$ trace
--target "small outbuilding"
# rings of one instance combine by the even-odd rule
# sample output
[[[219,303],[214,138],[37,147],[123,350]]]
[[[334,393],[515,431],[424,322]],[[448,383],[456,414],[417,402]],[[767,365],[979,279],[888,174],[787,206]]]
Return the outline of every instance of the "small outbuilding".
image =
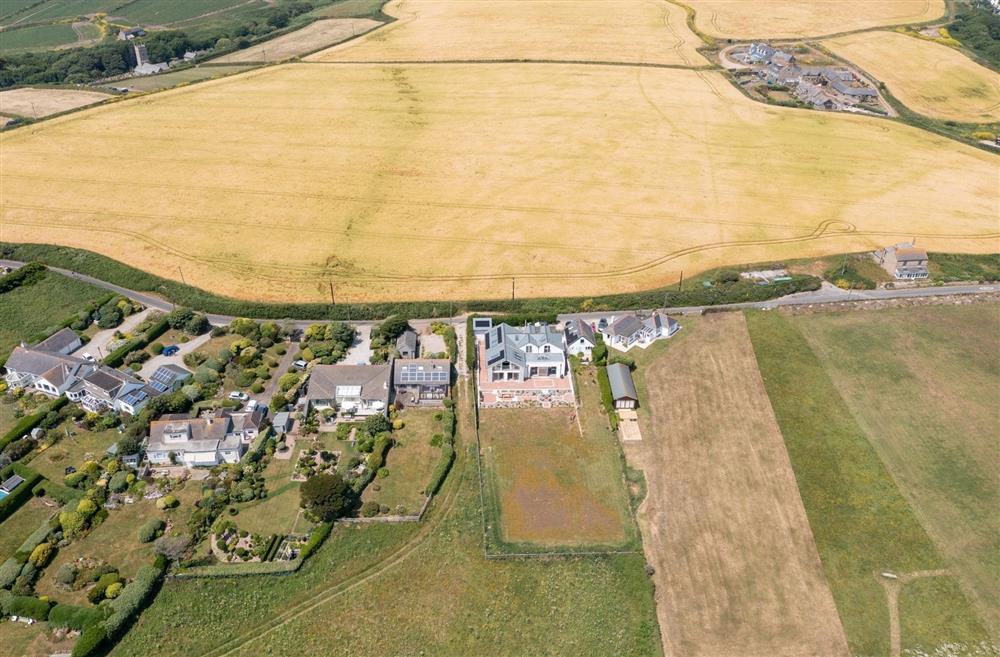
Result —
[[[638,398],[630,370],[628,366],[621,363],[613,363],[607,366],[607,371],[613,403],[616,409],[634,409],[638,407]]]
[[[401,359],[413,359],[419,357],[418,344],[418,337],[415,331],[411,329],[407,329],[397,338],[396,345],[396,349]]]

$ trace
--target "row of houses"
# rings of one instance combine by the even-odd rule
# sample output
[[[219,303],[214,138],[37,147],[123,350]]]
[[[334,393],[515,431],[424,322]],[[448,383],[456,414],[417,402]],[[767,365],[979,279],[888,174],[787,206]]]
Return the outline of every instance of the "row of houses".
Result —
[[[96,413],[115,412],[131,415],[138,413],[149,400],[161,394],[176,390],[192,375],[186,369],[173,365],[164,365],[155,371],[149,382],[142,381],[128,373],[81,358],[69,355],[81,346],[80,338],[73,330],[64,328],[38,344],[29,346],[22,343],[13,350],[6,362],[4,379],[9,388],[40,393],[55,398],[65,395],[71,401],[80,404],[85,410]]]

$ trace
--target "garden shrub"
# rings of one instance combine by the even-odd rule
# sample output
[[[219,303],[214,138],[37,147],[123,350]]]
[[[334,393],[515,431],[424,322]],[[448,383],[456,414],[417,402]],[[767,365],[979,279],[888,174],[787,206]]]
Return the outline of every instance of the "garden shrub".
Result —
[[[70,563],[62,565],[56,572],[54,576],[57,583],[67,586],[72,586],[76,579],[78,572],[77,567]]]
[[[40,570],[46,566],[54,554],[54,547],[51,543],[43,542],[36,546],[32,551],[27,561]]]
[[[64,479],[64,483],[66,486],[76,488],[86,481],[88,477],[87,473],[79,471],[77,471],[67,475]]]
[[[122,590],[123,586],[121,582],[115,582],[108,586],[104,594],[107,599],[116,599]]]
[[[149,351],[154,355],[159,355],[163,353],[164,346],[161,342],[155,342],[149,346]]]
[[[7,589],[12,586],[20,573],[21,565],[12,557],[9,558],[0,565],[0,589]]]
[[[138,540],[142,543],[149,543],[156,539],[159,535],[164,526],[164,522],[158,518],[151,518],[141,525],[138,531]]]
[[[112,492],[119,493],[123,492],[128,488],[127,473],[123,469],[113,474],[110,480],[108,486]]]
[[[107,633],[103,623],[97,623],[86,627],[77,641],[74,646],[70,657],[88,657],[102,653],[103,645],[107,638]]]
[[[379,503],[372,501],[365,501],[361,507],[360,512],[363,517],[373,517],[377,515],[379,511]]]
[[[110,637],[116,637],[132,621],[137,617],[146,602],[154,592],[162,576],[162,570],[154,566],[143,566],[138,570],[134,579],[122,589],[119,595],[109,603],[111,613],[104,624]]]
[[[39,621],[43,621],[47,619],[51,605],[49,601],[42,600],[33,596],[27,595],[13,595],[9,600],[6,611],[8,615],[14,615],[32,618]]]
[[[55,627],[63,627],[81,631],[100,622],[104,617],[104,610],[99,607],[88,607],[66,604],[57,604],[51,610],[48,617],[49,625]]]
[[[161,510],[172,509],[178,506],[179,502],[174,495],[168,494],[156,500],[156,507]]]

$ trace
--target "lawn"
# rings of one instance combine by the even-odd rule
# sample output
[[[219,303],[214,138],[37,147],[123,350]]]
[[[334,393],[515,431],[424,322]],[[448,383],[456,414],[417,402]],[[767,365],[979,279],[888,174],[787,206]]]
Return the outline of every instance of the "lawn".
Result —
[[[13,398],[5,395],[0,400],[0,435],[4,434],[14,426],[19,419],[15,415],[16,403],[7,403],[8,401],[13,402]],[[7,357],[4,353],[2,357]]]
[[[928,267],[930,276],[933,281],[995,281],[1000,280],[1000,254],[986,254],[982,255],[968,254],[956,254],[930,253]]]
[[[759,376],[743,317],[735,312],[684,320],[683,333],[663,342],[658,354],[632,350],[641,363],[635,377],[643,412],[640,418],[643,441],[623,443],[630,466],[644,471],[649,493],[638,513],[648,561],[655,569],[659,619],[664,631],[664,653],[681,657],[713,657],[724,655],[847,657],[847,645],[785,448]]]
[[[295,449],[291,459],[279,459],[272,457],[263,474],[266,482],[267,498],[239,505],[240,514],[232,519],[240,529],[265,536],[273,534],[306,533],[310,525],[304,518],[300,518],[299,497],[300,482],[295,482],[291,480],[299,449]]]
[[[120,435],[115,429],[93,432],[78,427],[71,421],[67,421],[57,428],[61,436],[60,440],[52,446],[37,452],[31,461],[30,466],[52,481],[61,483],[65,475],[65,468],[71,466],[79,468],[85,460],[101,460],[108,448],[117,441]]]
[[[786,445],[827,578],[852,652],[861,655],[886,655],[889,651],[889,618],[886,596],[874,575],[885,570],[900,573],[943,568],[948,565],[929,537],[833,380],[793,320],[777,312],[755,312],[746,317],[763,380]],[[920,599],[920,590],[905,587],[903,592],[912,596],[906,607],[911,617],[903,619],[903,625],[937,629],[932,635],[902,636],[903,649],[931,648],[948,642],[971,643],[987,637],[958,587],[940,588],[931,599]],[[957,613],[964,618],[946,628],[935,624],[935,618]]]
[[[69,23],[31,26],[17,29],[9,29],[2,32],[3,36],[0,40],[0,52],[10,53],[33,50],[43,50],[76,42],[78,38],[76,33]],[[7,111],[1,105],[0,111]]]
[[[6,360],[12,348],[23,340],[27,340],[50,329],[55,330],[59,324],[84,307],[88,302],[103,299],[109,294],[105,291],[88,284],[53,273],[46,273],[37,283],[17,288],[0,295],[0,359]]]
[[[875,31],[846,35],[823,43],[835,53],[856,65],[886,84],[890,92],[911,110],[937,119],[976,123],[990,123],[1000,121],[1000,74],[978,64],[956,49],[928,40],[890,31]]]
[[[456,465],[423,523],[378,524],[352,528],[339,526],[315,556],[294,576],[167,582],[156,600],[111,655],[142,657],[155,651],[160,657],[282,654],[288,657],[395,654],[464,657],[468,655],[576,655],[580,657],[654,657],[660,654],[652,592],[641,555],[578,559],[491,561],[483,558],[479,497],[468,405],[459,432],[461,444]],[[373,630],[373,619],[392,624],[391,636]],[[231,652],[217,649],[222,643],[236,649]]]
[[[1000,456],[997,442],[1000,432],[1000,307],[996,303],[964,306],[935,306],[900,308],[871,313],[827,313],[796,316],[793,321],[829,373],[840,394],[932,538],[940,548],[996,638],[1000,641],[1000,504]]]
[[[601,418],[593,421],[588,417],[583,434],[573,409],[551,408],[484,409],[480,411],[480,431],[483,484],[487,507],[486,520],[491,551],[507,552],[607,548],[626,549],[637,546],[638,538],[631,515],[617,440],[601,417],[596,385],[590,387],[595,391],[581,400],[581,415]]]
[[[48,623],[38,623],[31,626],[18,622],[7,620],[0,620],[0,657],[49,657],[54,654],[69,653],[75,640],[69,639],[56,640],[48,634]]]
[[[236,297],[287,301],[329,301],[331,280],[343,301],[509,297],[514,276],[517,296],[578,295],[646,289],[713,266],[862,250],[889,235],[914,235],[927,249],[996,253],[995,156],[905,125],[858,116],[772,107],[747,100],[719,72],[569,64],[411,65],[295,63],[270,67],[142,97],[128,98],[0,135],[5,161],[2,217],[5,240],[51,243],[92,249],[147,271]],[[157,170],[156,181],[138,188],[119,177],[120,158],[91,147],[109,133],[124,142],[148,144],[141,161]],[[294,263],[273,245],[306,234],[313,238],[297,242]],[[424,229],[417,235],[398,230],[400,222],[420,215]],[[761,166],[746,167],[743,153],[761,152]],[[370,258],[376,246],[399,257]],[[601,165],[601,154],[616,153],[612,166]],[[689,171],[692,160],[706,163],[694,175]],[[857,158],[857,143],[867,144],[865,158]],[[480,234],[468,235],[469,224],[484,226]],[[127,227],[117,208],[129,206]],[[502,125],[504,131],[481,130],[482,125]]]
[[[426,497],[424,491],[434,469],[441,457],[441,449],[430,444],[432,435],[442,433],[440,422],[433,418],[438,409],[409,408],[397,416],[405,422],[404,428],[393,432],[394,444],[387,454],[385,466],[389,472],[387,477],[378,477],[367,487],[362,496],[362,501],[374,501],[389,507],[391,512],[404,515],[418,513]]]
[[[5,519],[0,526],[0,563],[13,555],[28,536],[50,517],[58,511],[58,509],[44,504],[42,500],[37,498],[31,498],[13,514]]]

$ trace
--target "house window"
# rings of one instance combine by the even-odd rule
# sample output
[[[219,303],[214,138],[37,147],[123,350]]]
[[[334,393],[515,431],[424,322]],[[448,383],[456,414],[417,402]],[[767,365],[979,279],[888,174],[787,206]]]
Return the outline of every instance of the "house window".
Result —
[[[533,353],[533,348],[531,345],[527,345],[525,348],[525,352],[528,353]]]
[[[543,349],[544,353],[549,353],[551,352],[551,348],[550,345],[545,345]]]

